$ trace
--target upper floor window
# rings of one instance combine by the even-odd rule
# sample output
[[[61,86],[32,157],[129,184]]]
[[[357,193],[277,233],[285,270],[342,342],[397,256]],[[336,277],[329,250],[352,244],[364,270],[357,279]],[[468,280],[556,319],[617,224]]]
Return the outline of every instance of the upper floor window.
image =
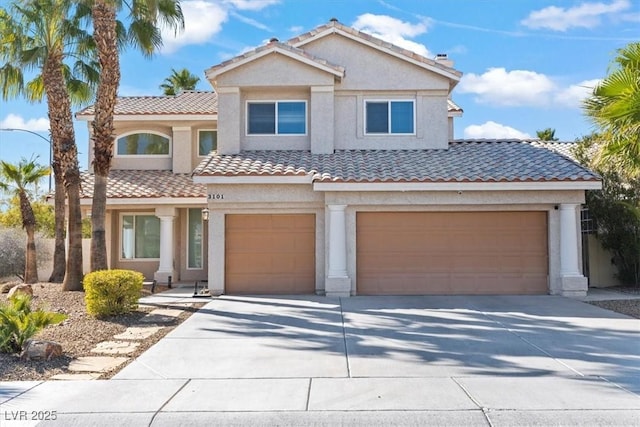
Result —
[[[306,101],[270,101],[262,102],[250,101],[247,105],[247,134],[252,135],[302,135],[306,134]]]
[[[140,155],[144,156],[151,155],[151,156],[162,155],[167,156],[170,152],[170,139],[163,135],[155,133],[145,132],[135,133],[122,136],[117,139],[117,155],[121,156],[126,155]]]
[[[415,105],[413,100],[403,100],[401,101],[365,101],[365,134],[415,134]]]
[[[212,151],[217,150],[217,130],[199,130],[198,135],[198,155],[202,157],[206,156]]]

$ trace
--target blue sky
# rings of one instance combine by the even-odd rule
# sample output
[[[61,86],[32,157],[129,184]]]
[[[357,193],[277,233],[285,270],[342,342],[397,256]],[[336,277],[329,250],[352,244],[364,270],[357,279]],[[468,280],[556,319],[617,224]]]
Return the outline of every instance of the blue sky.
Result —
[[[204,77],[205,69],[276,37],[283,41],[321,25],[333,17],[344,23],[429,57],[446,52],[464,76],[454,91],[453,100],[464,109],[464,116],[456,119],[455,138],[490,138],[535,137],[536,130],[552,126],[561,140],[571,140],[591,132],[593,128],[580,109],[580,102],[597,81],[605,76],[616,50],[631,42],[640,40],[640,2],[635,0],[387,0],[197,0],[181,2],[185,18],[185,31],[177,36],[167,32],[163,49],[150,61],[131,49],[121,56],[122,77],[119,95],[161,95],[159,86],[172,69],[187,68],[201,78],[198,89],[212,89]],[[22,128],[48,135],[46,104],[30,104],[20,100],[0,101],[0,128]],[[16,161],[22,156],[39,155],[41,163],[47,163],[48,157],[46,142],[28,133],[0,131],[0,159]],[[86,170],[88,146],[86,123],[80,122],[75,125],[81,168]],[[0,5],[7,7],[8,1],[0,0]]]

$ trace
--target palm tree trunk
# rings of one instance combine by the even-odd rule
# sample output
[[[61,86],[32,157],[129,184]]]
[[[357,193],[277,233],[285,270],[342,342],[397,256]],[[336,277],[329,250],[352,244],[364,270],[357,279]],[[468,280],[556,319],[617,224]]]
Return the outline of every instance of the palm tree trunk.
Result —
[[[62,51],[56,52],[51,51],[43,68],[43,79],[46,93],[52,139],[54,148],[54,157],[59,165],[64,183],[64,188],[67,196],[69,211],[69,227],[68,231],[69,245],[65,275],[63,281],[63,290],[82,290],[82,242],[80,204],[80,177],[77,152],[70,101],[65,82],[62,65]]]
[[[31,205],[25,192],[21,191],[19,194],[20,202],[20,208],[23,226],[27,233],[27,237],[24,282],[28,284],[32,284],[38,282],[37,262],[37,256],[35,240],[35,232],[36,220]]]
[[[96,43],[101,70],[95,106],[95,115],[93,123],[94,156],[93,165],[95,175],[92,213],[91,271],[108,269],[105,233],[106,199],[107,179],[110,171],[114,140],[113,116],[120,78],[119,55],[116,28],[116,10],[112,2],[103,0],[96,0],[92,9],[92,16],[94,28],[94,39]]]
[[[55,203],[54,207],[55,229],[55,242],[53,260],[53,269],[50,277],[49,282],[61,283],[64,278],[66,267],[65,229],[65,189],[62,171],[59,165],[59,160],[54,157],[53,169],[55,182]]]

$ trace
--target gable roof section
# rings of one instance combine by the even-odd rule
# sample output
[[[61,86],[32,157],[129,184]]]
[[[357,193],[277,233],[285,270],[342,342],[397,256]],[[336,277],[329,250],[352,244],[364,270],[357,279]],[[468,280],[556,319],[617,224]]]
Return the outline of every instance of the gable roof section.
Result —
[[[313,41],[331,34],[338,34],[369,46],[401,59],[408,61],[414,64],[448,78],[456,82],[460,80],[462,73],[459,71],[418,54],[412,51],[405,49],[366,33],[344,25],[333,18],[331,21],[308,32],[288,40],[287,43],[295,47],[299,48]]]
[[[206,186],[194,182],[189,174],[175,174],[171,171],[165,170],[111,170],[107,181],[107,199],[145,199],[168,198],[206,198]],[[94,174],[87,172],[81,174],[82,184],[81,199],[93,199]]]
[[[213,153],[199,164],[194,173],[194,177],[309,177],[310,181],[324,183],[443,183],[478,182],[483,183],[506,182],[600,182],[599,176],[564,156],[542,147],[537,147],[528,141],[504,140],[458,140],[451,142],[448,150],[431,149],[421,150],[339,150],[332,154],[314,154],[304,151],[246,151],[236,155],[220,155]],[[210,182],[204,179],[196,179],[196,182]]]
[[[293,46],[273,40],[267,44],[254,49],[212,67],[205,71],[205,74],[208,79],[213,80],[219,75],[232,70],[247,63],[271,54],[280,54],[328,73],[333,74],[335,78],[340,79],[344,77],[345,71],[344,67],[330,63],[329,61],[319,58]]]
[[[133,115],[137,116],[180,115],[204,115],[209,116],[217,114],[218,107],[217,94],[212,91],[184,91],[174,96],[142,96],[118,97],[114,112],[115,116],[122,116]],[[84,120],[91,120],[95,113],[94,106],[92,105],[75,114],[77,119]]]

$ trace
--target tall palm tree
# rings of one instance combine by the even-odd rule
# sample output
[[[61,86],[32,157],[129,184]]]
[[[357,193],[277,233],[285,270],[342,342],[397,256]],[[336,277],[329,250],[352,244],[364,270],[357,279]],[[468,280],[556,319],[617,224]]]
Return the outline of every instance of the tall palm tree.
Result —
[[[555,137],[555,129],[551,128],[547,128],[545,129],[536,131],[537,138],[542,141],[558,141],[558,138]]]
[[[601,162],[614,162],[635,176],[640,176],[640,42],[634,42],[617,51],[617,55],[613,62],[610,73],[594,88],[593,93],[583,104],[585,112],[600,129],[603,137],[603,146],[601,153]]]
[[[145,56],[151,56],[156,49],[161,46],[160,25],[166,25],[176,30],[185,26],[179,0],[130,0],[126,2],[122,0],[94,0],[91,9],[94,32],[93,36],[96,44],[101,71],[94,110],[95,114],[92,126],[92,135],[94,150],[93,168],[95,176],[92,209],[91,271],[108,269],[105,233],[106,199],[107,181],[110,169],[114,142],[114,133],[113,116],[120,79],[119,42],[127,42],[140,49]],[[123,9],[123,5],[127,5],[129,25],[124,35],[124,26],[116,20],[117,13]]]
[[[23,159],[16,165],[4,161],[0,161],[0,188],[4,190],[13,192],[19,199],[23,227],[26,231],[27,235],[27,240],[25,262],[24,282],[29,284],[38,282],[37,261],[37,256],[35,240],[36,220],[28,194],[28,187],[35,184],[42,178],[50,173],[49,168],[37,164],[33,159],[29,160]]]
[[[92,95],[92,83],[97,80],[96,63],[90,60],[94,41],[83,29],[81,20],[83,5],[74,5],[73,0],[26,0],[13,2],[8,10],[0,7],[0,82],[0,89],[4,99],[23,95],[31,102],[40,101],[46,95],[53,150],[53,165],[56,187],[55,198],[56,242],[54,258],[54,269],[51,279],[58,282],[63,275],[63,290],[82,290],[82,246],[80,200],[80,176],[71,107],[72,102],[80,103],[88,101]],[[65,267],[64,228],[65,218],[64,209],[65,193],[68,199],[69,213],[68,229],[69,249]],[[35,78],[25,82],[24,71],[36,73]]]
[[[184,68],[182,70],[178,71],[172,68],[171,71],[171,75],[165,79],[163,83],[159,86],[163,91],[164,95],[170,96],[175,95],[182,90],[194,90],[197,84],[200,80],[200,78],[190,72],[188,69]]]

